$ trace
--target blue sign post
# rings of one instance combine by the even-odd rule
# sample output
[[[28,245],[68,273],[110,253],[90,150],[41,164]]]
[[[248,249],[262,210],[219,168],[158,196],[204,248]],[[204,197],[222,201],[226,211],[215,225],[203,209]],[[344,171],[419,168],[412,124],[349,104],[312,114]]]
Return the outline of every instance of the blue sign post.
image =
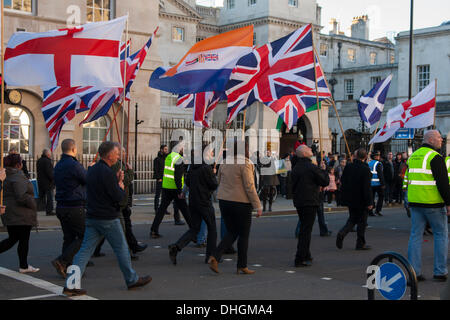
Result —
[[[406,291],[407,282],[406,277],[402,269],[398,265],[388,262],[381,265],[378,272],[377,279],[377,288],[382,296],[389,300],[400,300],[404,295]]]
[[[412,128],[401,128],[397,130],[394,136],[395,139],[413,139],[414,137],[414,129]]]

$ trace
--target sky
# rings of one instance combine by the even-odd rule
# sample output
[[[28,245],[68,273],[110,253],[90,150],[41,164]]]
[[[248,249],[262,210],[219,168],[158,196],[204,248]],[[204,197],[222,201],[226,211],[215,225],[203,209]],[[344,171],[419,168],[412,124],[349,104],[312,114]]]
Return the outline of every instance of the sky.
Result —
[[[409,30],[410,8],[410,4],[411,0],[317,0],[318,4],[322,7],[322,33],[328,33],[331,27],[329,24],[330,18],[336,18],[340,24],[340,30],[345,32],[346,35],[350,36],[350,28],[353,17],[368,14],[370,19],[369,30],[369,37],[371,40],[390,35],[392,36],[399,32]],[[450,20],[450,0],[414,0],[414,29],[417,29],[441,25],[442,22]],[[222,6],[224,0],[197,0],[198,4],[205,5]]]

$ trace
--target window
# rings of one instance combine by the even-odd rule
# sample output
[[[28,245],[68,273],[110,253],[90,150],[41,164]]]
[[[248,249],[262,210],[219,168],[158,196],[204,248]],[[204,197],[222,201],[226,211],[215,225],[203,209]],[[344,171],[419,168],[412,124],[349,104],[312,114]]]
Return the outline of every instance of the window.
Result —
[[[419,66],[418,67],[418,91],[420,91],[424,89],[430,82],[430,65],[421,65]]]
[[[26,32],[26,29],[24,28],[16,28],[16,32]]]
[[[289,0],[288,2],[289,6],[294,7],[298,7],[298,0]]]
[[[244,113],[239,113],[236,117],[235,122],[234,120],[234,125],[235,129],[240,129],[244,128]]]
[[[328,45],[325,43],[320,43],[320,56],[327,56]]]
[[[184,40],[184,28],[177,27],[173,27],[172,30],[172,40],[178,42],[183,42]]]
[[[391,53],[390,56],[390,63],[393,64],[395,63],[395,54]]]
[[[353,100],[354,87],[354,83],[353,79],[346,79],[344,80],[345,94],[345,100]]]
[[[371,77],[370,82],[370,89],[374,87],[376,84],[377,83],[380,81],[381,81],[381,77],[379,76],[374,76],[376,77]]]
[[[32,130],[31,118],[26,110],[20,107],[11,107],[6,110],[4,114],[5,117],[4,122],[4,150],[7,151],[14,147],[17,149],[20,154],[30,154],[33,152],[30,148],[31,137],[30,136]]]
[[[205,37],[197,36],[196,38],[196,42],[199,42],[205,39]]]
[[[253,36],[253,44],[255,47],[256,43],[256,33],[254,33]]]
[[[32,0],[4,0],[4,8],[7,9],[15,10],[25,12],[32,13]]]
[[[112,4],[113,0],[87,0],[87,22],[107,21],[113,18],[112,9],[113,8]]]
[[[353,62],[357,61],[356,60],[356,50],[354,49],[348,49],[348,61]]]
[[[105,136],[108,131],[109,126],[109,122],[108,117],[104,116],[94,121],[83,125],[83,154],[85,155],[92,154],[96,154],[99,146],[102,142]],[[109,132],[106,140],[110,140],[111,137]]]
[[[235,0],[227,0],[227,9],[231,9],[235,8]]]
[[[370,55],[370,65],[376,65],[377,63],[377,53],[375,52],[371,52]]]
[[[256,0],[248,0],[248,5],[251,6],[256,5]]]

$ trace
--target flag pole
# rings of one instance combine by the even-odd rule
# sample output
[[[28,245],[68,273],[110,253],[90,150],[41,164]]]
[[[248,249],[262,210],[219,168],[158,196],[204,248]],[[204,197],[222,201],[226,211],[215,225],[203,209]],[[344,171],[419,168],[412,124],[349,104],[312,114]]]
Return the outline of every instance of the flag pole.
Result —
[[[377,126],[371,138],[371,140],[374,138],[377,133],[379,126],[379,125],[381,121],[381,116],[380,119],[377,124]],[[369,153],[370,156],[374,143],[371,144],[370,145],[369,150],[368,154]]]
[[[314,67],[315,81],[316,101],[318,118],[319,138],[320,142],[319,147],[320,152],[321,162],[323,161],[323,151],[322,153],[323,147],[322,135],[321,124],[321,110],[319,102],[318,89],[317,77],[316,60],[316,54],[314,38],[313,25],[311,24],[312,43],[313,47],[313,57]]]
[[[1,21],[1,33],[0,37],[1,37],[0,41],[1,49],[1,102],[1,115],[0,113],[1,121],[1,139],[0,146],[1,153],[0,166],[2,170],[4,167],[3,157],[4,151],[4,97],[5,99],[4,92],[5,85],[4,80],[5,77],[4,72],[4,40],[3,42],[4,36],[4,1],[1,1],[1,8],[0,6],[1,14],[0,13]],[[0,195],[0,206],[3,207],[3,188],[1,188]]]
[[[127,121],[128,119],[127,130],[127,139],[126,156],[126,161],[128,164],[129,156],[129,144],[130,124],[130,100],[128,100],[128,113],[127,111],[128,116]]]
[[[437,80],[435,77],[435,107],[434,114],[433,125],[433,129],[436,129],[435,123],[436,121],[437,103]]]
[[[348,142],[346,138],[345,133],[343,129],[342,123],[336,107],[335,102],[333,97],[331,97],[330,101],[331,101],[337,117],[338,121],[346,146],[349,157],[351,157],[351,152],[349,147]],[[330,92],[331,92],[329,86],[325,73],[323,73],[324,79],[327,87]],[[318,56],[315,48],[313,48],[318,60],[320,65],[321,65],[320,59],[319,54]]]
[[[246,117],[247,107],[244,111],[243,117],[243,121],[242,136],[242,140],[246,141],[245,140],[245,131]]]
[[[123,107],[124,101],[125,103],[126,87],[127,69],[128,47],[127,48],[129,33],[128,35],[129,21],[129,13],[127,13],[126,29],[125,48],[124,70],[123,83],[123,94],[122,105]],[[122,137],[120,144],[121,142],[121,149],[120,153],[122,165],[123,165],[123,151],[122,151],[124,147],[124,128],[125,120],[124,122],[125,114],[125,108],[122,107],[122,133],[121,135]]]

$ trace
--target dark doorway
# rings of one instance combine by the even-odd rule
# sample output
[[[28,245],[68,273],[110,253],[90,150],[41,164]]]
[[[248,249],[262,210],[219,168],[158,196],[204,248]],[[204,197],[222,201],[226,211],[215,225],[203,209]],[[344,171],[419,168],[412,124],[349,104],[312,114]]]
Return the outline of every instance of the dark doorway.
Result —
[[[281,129],[282,135],[280,142],[280,151],[279,155],[282,156],[287,153],[294,149],[295,142],[302,136],[305,143],[308,143],[308,133],[306,123],[303,116],[297,122],[297,124],[293,126],[289,131],[284,121]]]

